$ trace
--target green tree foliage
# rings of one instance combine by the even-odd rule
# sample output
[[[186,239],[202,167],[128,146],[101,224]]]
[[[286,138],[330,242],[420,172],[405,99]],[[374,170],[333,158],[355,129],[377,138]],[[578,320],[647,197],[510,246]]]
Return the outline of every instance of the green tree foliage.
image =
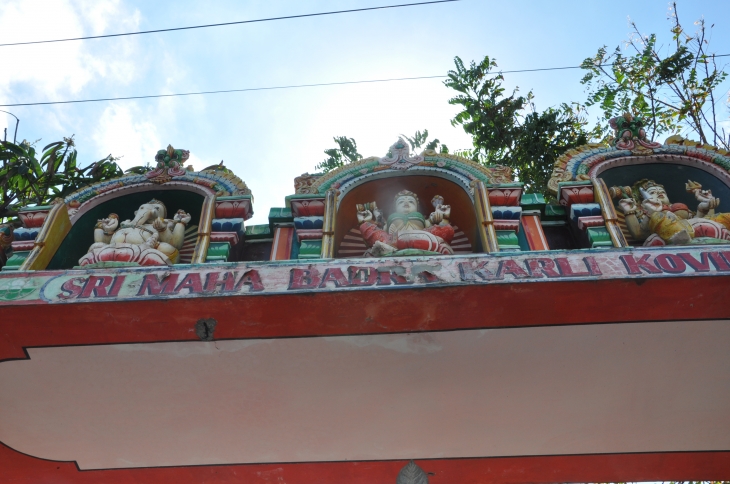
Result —
[[[443,83],[459,93],[448,101],[462,110],[451,120],[453,126],[460,125],[472,137],[473,149],[458,152],[486,165],[505,165],[512,168],[517,179],[524,183],[528,192],[545,193],[553,166],[558,157],[567,150],[586,143],[591,135],[584,129],[587,124],[582,106],[565,104],[539,112],[535,109],[532,91],[525,96],[519,96],[517,88],[508,94],[503,86],[504,76],[500,73],[491,71],[498,66],[495,61],[487,56],[479,63],[472,62],[467,68],[459,57],[455,57],[455,70],[448,71],[448,79]]]
[[[428,130],[424,129],[423,131],[416,131],[413,137],[411,137],[401,134],[402,137],[406,139],[411,147],[411,152],[416,152],[423,147],[425,150],[433,150],[442,153],[448,153],[449,151],[447,146],[440,143],[439,139],[435,139],[431,141],[428,141]]]
[[[467,67],[459,57],[455,57],[455,69],[449,71],[445,85],[457,93],[448,103],[459,106],[460,112],[451,120],[452,126],[461,126],[472,138],[473,148],[452,152],[487,165],[501,164],[512,168],[517,179],[525,184],[528,191],[547,194],[546,186],[557,158],[568,150],[594,140],[608,140],[611,136],[608,120],[627,112],[646,120],[648,137],[688,130],[696,134],[701,142],[730,149],[730,138],[718,120],[718,103],[727,102],[727,95],[718,95],[717,88],[727,77],[726,72],[717,66],[715,54],[708,52],[711,26],[707,28],[703,19],[696,22],[697,30],[691,36],[682,28],[674,3],[670,10],[672,44],[665,49],[658,47],[656,35],[641,35],[635,23],[627,45],[629,56],[619,48],[609,54],[604,45],[594,57],[585,60],[581,67],[588,72],[582,81],[589,91],[587,105],[599,107],[603,116],[593,128],[588,127],[585,107],[577,103],[566,103],[540,111],[536,110],[532,91],[523,96],[515,89],[508,93],[504,86],[504,77],[497,69],[497,63],[488,56],[478,63],[472,62]],[[335,138],[340,148],[324,151],[330,157],[317,167],[328,171],[360,158],[353,139]],[[428,141],[428,130],[423,130],[411,137],[405,136],[414,152],[422,147],[449,152],[438,140]]]
[[[715,90],[727,77],[727,73],[717,66],[714,53],[708,53],[710,32],[714,24],[708,29],[703,19],[696,22],[696,31],[690,36],[681,25],[675,3],[670,8],[672,43],[665,48],[658,47],[656,34],[642,35],[635,23],[631,23],[632,32],[626,44],[627,54],[618,46],[612,53],[608,53],[606,46],[601,47],[595,56],[584,60],[581,67],[588,71],[581,82],[587,86],[589,93],[587,105],[598,105],[603,112],[604,120],[629,112],[646,120],[648,137],[688,130],[698,136],[700,141],[729,149],[730,139],[718,123],[717,104],[725,100],[723,96],[717,98]],[[608,129],[604,121],[604,129]]]
[[[356,141],[352,138],[347,138],[345,135],[332,138],[338,147],[329,149],[323,151],[328,157],[322,162],[315,166],[316,169],[320,169],[325,173],[363,158],[361,154],[357,150],[357,146]]]
[[[0,142],[0,184],[2,188],[2,199],[0,199],[0,222],[16,218],[19,207],[50,204],[56,198],[62,198],[87,185],[123,175],[123,173],[111,155],[82,168],[78,166],[75,144],[72,137],[47,145],[38,153],[32,144],[25,141],[21,143]]]
[[[315,168],[325,173],[345,165],[362,159],[363,157],[357,150],[357,143],[353,138],[349,138],[345,136],[333,137],[334,142],[337,144],[337,148],[328,149],[323,152],[328,156],[323,162],[316,165]],[[411,137],[405,135],[401,135],[407,140],[414,152],[422,148],[435,150],[442,153],[448,153],[448,147],[440,143],[439,139],[428,140],[429,135],[427,128],[422,131],[418,131]]]
[[[551,176],[555,163],[559,157],[569,149],[585,144],[589,141],[589,134],[584,130],[585,119],[578,114],[579,107],[563,104],[558,109],[550,108],[542,112],[532,112],[527,114],[522,121],[517,132],[511,158],[515,160],[514,167],[517,178],[524,183],[526,192],[542,193],[549,197],[547,190],[547,184]]]

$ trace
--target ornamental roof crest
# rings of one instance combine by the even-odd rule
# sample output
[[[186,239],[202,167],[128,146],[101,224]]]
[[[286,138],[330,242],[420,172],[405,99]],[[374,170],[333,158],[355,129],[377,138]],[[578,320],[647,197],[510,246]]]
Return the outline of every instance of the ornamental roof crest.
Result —
[[[155,158],[157,165],[154,170],[145,173],[145,177],[154,183],[161,184],[171,181],[173,177],[177,177],[185,175],[186,171],[182,164],[189,159],[189,150],[174,149],[170,144],[166,150],[159,150]]]
[[[378,159],[378,163],[394,169],[399,169],[404,170],[421,163],[425,160],[423,155],[409,156],[410,152],[409,145],[400,136],[398,141],[391,146],[386,156]]]
[[[615,117],[609,120],[609,125],[615,132],[614,144],[618,150],[629,150],[637,154],[651,154],[653,149],[661,147],[662,144],[648,139],[644,127],[644,121],[642,118],[634,117],[629,113],[625,113],[621,116]]]

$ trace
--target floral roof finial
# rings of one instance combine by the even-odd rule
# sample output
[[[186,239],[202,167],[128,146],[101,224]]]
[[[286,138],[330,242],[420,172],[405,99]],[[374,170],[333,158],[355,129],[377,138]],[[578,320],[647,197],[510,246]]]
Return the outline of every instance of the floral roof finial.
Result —
[[[617,148],[623,150],[646,149],[652,150],[663,145],[648,140],[644,129],[644,119],[632,116],[630,113],[625,113],[621,116],[615,117],[609,120],[609,125],[614,129],[615,133],[614,143]]]
[[[183,163],[189,159],[189,150],[174,149],[170,144],[167,149],[159,150],[155,157],[157,164],[155,169],[145,174],[148,179],[154,183],[162,184],[170,181],[173,177],[185,175],[186,172]]]
[[[388,166],[391,168],[404,170],[421,163],[424,161],[424,157],[421,155],[410,157],[410,152],[409,145],[404,141],[402,137],[399,137],[398,141],[391,146],[387,155],[379,159],[379,164]]]

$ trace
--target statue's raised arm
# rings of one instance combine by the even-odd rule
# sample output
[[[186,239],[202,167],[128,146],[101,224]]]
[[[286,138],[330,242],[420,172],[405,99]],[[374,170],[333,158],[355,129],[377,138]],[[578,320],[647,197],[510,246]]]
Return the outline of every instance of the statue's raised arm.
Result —
[[[671,203],[664,186],[653,180],[644,179],[637,182],[631,187],[612,187],[610,191],[614,198],[618,198],[617,209],[624,214],[626,228],[632,237],[646,246],[663,245],[716,244],[730,243],[730,214],[715,214],[715,209],[719,206],[720,200],[712,196],[711,190],[703,190],[701,185],[690,180],[685,187],[688,192],[693,194],[698,201],[697,212],[692,212],[684,203]]]
[[[172,219],[166,219],[167,211],[163,202],[154,199],[149,202],[141,205],[134,213],[133,219],[119,223],[119,217],[115,214],[111,214],[97,223],[94,232],[94,241],[87,253],[78,261],[81,266],[104,263],[111,263],[135,265],[171,265],[179,261],[179,251],[184,243],[186,225],[191,221],[191,215],[180,209]]]
[[[395,196],[395,212],[390,215],[384,225],[382,215],[375,202],[357,205],[358,221],[361,233],[369,249],[364,255],[378,257],[385,256],[439,254],[454,254],[450,244],[455,232],[449,222],[451,207],[443,204],[443,197],[437,195],[432,201],[435,211],[426,219],[418,210],[418,198],[416,194],[405,189]]]

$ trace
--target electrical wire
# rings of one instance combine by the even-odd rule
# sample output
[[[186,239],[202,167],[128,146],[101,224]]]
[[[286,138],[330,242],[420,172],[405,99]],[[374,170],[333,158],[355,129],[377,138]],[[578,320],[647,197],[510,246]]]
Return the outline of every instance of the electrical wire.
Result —
[[[426,76],[399,78],[367,80],[349,81],[323,83],[292,85],[249,88],[207,91],[180,93],[148,95],[107,98],[61,101],[42,102],[30,103],[21,103],[2,105],[0,107],[6,107],[29,106],[42,105],[65,104],[95,102],[127,100],[158,98],[188,96],[243,92],[273,90],[279,90],[300,88],[342,85],[398,81],[402,81],[424,79],[443,78],[448,76],[441,75],[437,76]]]
[[[431,76],[423,76],[381,79],[348,81],[305,84],[247,88],[220,90],[179,93],[100,98],[62,101],[35,102],[31,103],[0,104],[0,107],[11,107],[68,104],[145,99],[217,94],[245,92],[273,90],[280,90],[304,88],[374,83],[433,79],[449,77],[446,75],[435,75]],[[584,68],[581,66],[558,67],[512,70],[499,71],[489,74],[494,75],[516,73],[524,73],[578,69]],[[720,54],[713,57],[726,57],[730,54]],[[614,64],[602,64],[595,67],[610,66]]]
[[[133,32],[80,37],[48,40],[7,43],[0,44],[0,47],[65,42],[106,38],[137,35],[166,32],[226,26],[282,20],[350,13],[406,7],[455,2],[461,0],[431,0],[413,3],[400,4],[335,11],[323,12],[276,17],[248,20],[191,26],[150,30]]]

